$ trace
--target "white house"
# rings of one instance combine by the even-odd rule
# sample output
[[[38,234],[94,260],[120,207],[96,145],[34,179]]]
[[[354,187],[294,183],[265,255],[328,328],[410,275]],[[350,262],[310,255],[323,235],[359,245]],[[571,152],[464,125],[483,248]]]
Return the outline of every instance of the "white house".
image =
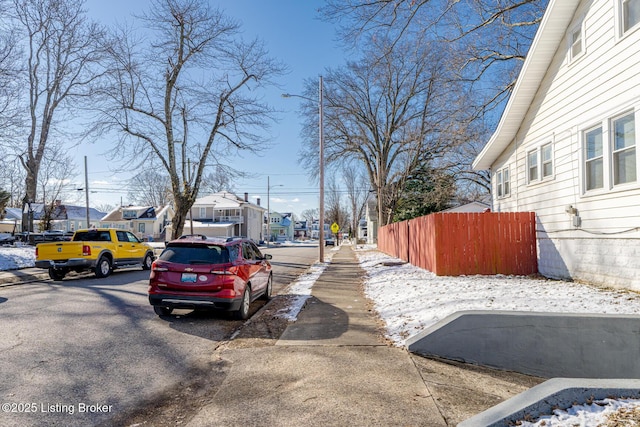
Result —
[[[118,228],[133,232],[139,238],[145,240],[150,238],[156,240],[163,240],[170,237],[167,234],[167,228],[173,217],[174,211],[171,205],[167,205],[162,207],[144,206],[124,206],[118,207],[103,217],[100,222],[100,227]]]
[[[223,191],[197,199],[191,210],[193,221],[193,233],[220,237],[243,236],[258,241],[263,240],[262,229],[265,209],[258,204],[250,203],[246,192],[243,199],[230,192]],[[187,234],[191,232],[191,219],[186,220],[183,233]]]
[[[637,147],[639,140],[636,123],[640,123],[640,0],[551,0],[496,131],[472,165],[477,170],[491,169],[493,212],[534,211],[537,215],[539,270],[544,276],[577,280],[640,291],[640,178],[637,173],[640,157]]]

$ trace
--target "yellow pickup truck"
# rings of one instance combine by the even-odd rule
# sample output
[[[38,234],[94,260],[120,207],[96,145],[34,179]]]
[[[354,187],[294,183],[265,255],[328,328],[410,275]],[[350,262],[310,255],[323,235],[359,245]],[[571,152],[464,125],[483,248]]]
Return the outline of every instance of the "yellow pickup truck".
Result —
[[[74,233],[71,241],[41,243],[36,246],[36,256],[35,267],[47,269],[52,280],[59,281],[70,271],[80,272],[87,270],[93,270],[98,278],[108,277],[114,269],[119,268],[141,266],[144,270],[149,270],[155,258],[153,248],[149,245],[140,241],[133,233],[124,230],[105,228],[79,230]]]

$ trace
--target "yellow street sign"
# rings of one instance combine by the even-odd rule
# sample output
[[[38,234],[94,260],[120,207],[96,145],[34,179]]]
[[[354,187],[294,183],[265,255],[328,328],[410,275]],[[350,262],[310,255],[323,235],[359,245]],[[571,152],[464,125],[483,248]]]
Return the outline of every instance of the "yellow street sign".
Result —
[[[338,232],[339,230],[339,226],[338,224],[334,222],[331,226],[331,230],[334,234]]]

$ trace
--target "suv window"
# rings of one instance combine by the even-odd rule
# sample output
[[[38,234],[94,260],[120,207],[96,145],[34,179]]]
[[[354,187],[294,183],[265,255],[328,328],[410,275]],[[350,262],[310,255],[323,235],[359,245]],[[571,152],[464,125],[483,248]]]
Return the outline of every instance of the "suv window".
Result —
[[[252,260],[256,259],[256,254],[254,249],[249,242],[243,242],[242,247],[243,245],[243,258],[247,260]]]
[[[248,242],[253,249],[256,259],[264,259],[264,257],[260,250],[254,242]]]
[[[229,256],[232,261],[234,261],[238,259],[239,255],[239,249],[240,249],[239,245],[231,245],[227,247],[227,248],[229,252]]]
[[[228,249],[224,246],[212,245],[169,245],[160,255],[159,259],[170,262],[184,264],[219,264],[228,263],[230,258]]]

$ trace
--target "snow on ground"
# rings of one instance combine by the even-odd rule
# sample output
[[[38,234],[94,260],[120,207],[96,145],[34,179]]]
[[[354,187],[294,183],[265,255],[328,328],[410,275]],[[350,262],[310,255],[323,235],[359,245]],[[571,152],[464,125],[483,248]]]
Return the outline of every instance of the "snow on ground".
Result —
[[[0,271],[12,270],[24,268],[35,267],[35,248],[32,246],[24,246],[4,246],[0,247]]]
[[[386,324],[388,337],[397,345],[403,346],[405,340],[457,311],[468,310],[498,310],[579,313],[640,314],[640,295],[632,292],[608,290],[578,283],[517,276],[466,276],[458,277],[438,276],[428,271],[418,268],[382,253],[369,246],[357,246],[356,251],[361,267],[366,271],[365,290],[368,298],[372,300],[379,315]]]
[[[617,400],[609,399],[603,399],[603,400],[581,405],[575,405],[565,410],[557,409],[553,411],[553,415],[544,416],[532,422],[528,421],[522,421],[519,425],[523,427],[553,427],[594,426],[633,426],[637,425],[635,421],[640,407],[640,400],[634,399],[621,399]]]
[[[292,296],[289,306],[280,310],[276,315],[281,318],[287,319],[292,322],[296,320],[299,313],[304,306],[307,300],[311,295],[311,291],[314,284],[327,267],[336,251],[340,247],[336,247],[331,250],[325,251],[325,263],[316,262],[294,282],[287,287],[287,293]]]

